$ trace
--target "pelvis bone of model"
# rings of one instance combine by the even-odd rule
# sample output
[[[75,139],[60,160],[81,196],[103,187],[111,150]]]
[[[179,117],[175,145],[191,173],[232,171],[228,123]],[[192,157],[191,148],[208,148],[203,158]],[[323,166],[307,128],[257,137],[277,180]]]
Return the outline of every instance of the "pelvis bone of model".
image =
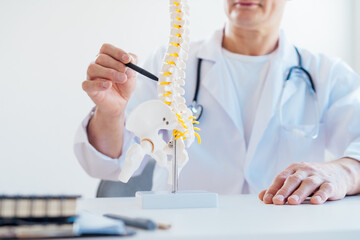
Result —
[[[126,183],[139,167],[145,155],[150,155],[159,165],[168,169],[169,173],[168,183],[171,183],[172,175],[171,167],[173,162],[168,160],[168,154],[172,159],[174,154],[173,147],[173,141],[166,143],[159,135],[159,129],[173,130],[177,124],[177,118],[175,113],[171,110],[169,106],[159,100],[150,100],[139,105],[131,112],[126,121],[126,129],[134,133],[140,139],[140,143],[134,143],[127,152],[124,165],[119,176],[119,180]],[[188,155],[182,138],[176,139],[176,143],[178,171],[179,173],[188,160]]]

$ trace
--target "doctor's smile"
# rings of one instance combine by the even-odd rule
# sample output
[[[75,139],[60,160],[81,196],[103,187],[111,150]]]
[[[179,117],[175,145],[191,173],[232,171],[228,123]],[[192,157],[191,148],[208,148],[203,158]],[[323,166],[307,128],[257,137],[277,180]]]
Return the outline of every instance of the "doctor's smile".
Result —
[[[234,6],[238,8],[245,8],[243,9],[255,8],[260,6],[262,5],[258,2],[260,1],[237,1],[233,3],[233,7]]]
[[[156,163],[148,176],[152,191],[203,190],[218,194],[257,194],[262,203],[281,205],[299,205],[309,197],[310,203],[316,205],[360,193],[360,77],[344,61],[311,51],[291,41],[280,25],[289,0],[283,0],[223,0],[227,21],[203,40],[193,42],[189,33],[188,1],[173,1],[170,9],[171,29],[168,44],[160,47],[145,61],[141,68],[137,66],[136,54],[113,44],[103,44],[99,50],[100,54],[88,68],[88,75],[82,86],[96,107],[82,121],[74,147],[76,156],[84,170],[91,176],[126,183],[134,176],[140,176],[147,164]],[[124,81],[120,82],[113,76],[120,76]],[[126,60],[118,57],[126,55]]]

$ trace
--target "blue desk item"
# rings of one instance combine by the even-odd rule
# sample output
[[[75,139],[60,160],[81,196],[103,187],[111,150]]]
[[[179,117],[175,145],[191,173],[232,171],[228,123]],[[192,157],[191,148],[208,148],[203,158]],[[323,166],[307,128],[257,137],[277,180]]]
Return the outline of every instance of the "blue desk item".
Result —
[[[133,235],[135,232],[127,229],[123,221],[115,220],[100,215],[85,211],[79,212],[79,216],[75,222],[74,227],[74,233],[79,236],[92,235]]]

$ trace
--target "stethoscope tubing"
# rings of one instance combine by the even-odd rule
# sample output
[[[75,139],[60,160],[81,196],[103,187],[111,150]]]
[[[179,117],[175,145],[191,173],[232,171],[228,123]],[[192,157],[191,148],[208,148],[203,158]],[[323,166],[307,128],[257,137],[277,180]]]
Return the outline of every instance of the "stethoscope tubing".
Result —
[[[197,70],[196,83],[195,91],[192,103],[190,107],[191,110],[196,109],[201,109],[201,112],[193,112],[194,116],[198,114],[197,120],[196,118],[197,122],[199,120],[201,116],[203,111],[203,107],[202,105],[197,103],[200,85],[201,71],[202,60],[200,57],[198,60]],[[311,88],[316,94],[316,89],[312,78],[310,73],[303,67],[303,63],[301,54],[296,46],[294,46],[298,59],[298,64],[299,65],[290,67],[289,71],[285,80],[286,81],[290,80],[292,73],[296,70],[302,71],[308,78],[311,86]]]

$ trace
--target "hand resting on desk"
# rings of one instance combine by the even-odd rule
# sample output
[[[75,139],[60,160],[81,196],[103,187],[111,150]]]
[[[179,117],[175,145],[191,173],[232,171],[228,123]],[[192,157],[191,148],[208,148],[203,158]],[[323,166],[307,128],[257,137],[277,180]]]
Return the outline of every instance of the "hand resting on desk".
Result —
[[[311,204],[321,204],[328,200],[337,200],[342,199],[347,195],[360,194],[360,162],[350,158],[342,158],[329,162],[322,162],[318,163],[304,162],[292,164],[277,176],[269,188],[260,192],[259,197],[264,203],[269,204],[283,205],[287,202],[292,205],[296,205],[300,204],[308,197],[313,194],[310,200]]]

